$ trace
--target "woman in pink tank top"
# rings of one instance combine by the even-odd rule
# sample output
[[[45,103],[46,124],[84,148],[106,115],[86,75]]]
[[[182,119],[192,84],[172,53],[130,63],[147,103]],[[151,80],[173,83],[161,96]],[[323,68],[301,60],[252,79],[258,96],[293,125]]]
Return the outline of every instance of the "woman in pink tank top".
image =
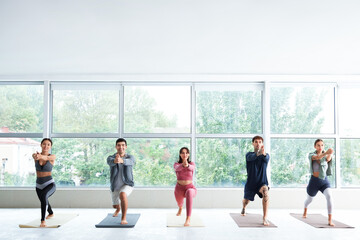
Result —
[[[191,162],[189,157],[190,153],[188,147],[182,147],[179,152],[179,161],[174,163],[174,167],[176,174],[177,178],[177,182],[174,193],[179,208],[177,216],[181,215],[184,199],[186,197],[186,215],[187,213],[186,220],[184,226],[190,226],[190,222],[192,207],[193,198],[196,196],[197,190],[193,184],[193,175],[195,168],[195,163]]]

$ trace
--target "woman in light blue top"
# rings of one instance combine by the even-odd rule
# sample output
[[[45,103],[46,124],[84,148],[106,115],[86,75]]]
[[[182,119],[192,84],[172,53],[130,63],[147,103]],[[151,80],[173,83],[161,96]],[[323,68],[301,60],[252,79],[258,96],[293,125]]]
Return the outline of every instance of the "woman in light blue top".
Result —
[[[309,154],[310,167],[310,171],[312,175],[310,179],[309,183],[307,187],[307,198],[304,203],[304,209],[303,218],[307,218],[307,208],[308,206],[316,195],[319,190],[325,195],[327,201],[328,217],[328,223],[330,226],[334,226],[332,219],[332,198],[330,190],[330,184],[327,178],[327,176],[331,175],[331,170],[333,149],[329,148],[326,152],[324,149],[324,143],[322,139],[317,139],[314,144],[316,151]]]

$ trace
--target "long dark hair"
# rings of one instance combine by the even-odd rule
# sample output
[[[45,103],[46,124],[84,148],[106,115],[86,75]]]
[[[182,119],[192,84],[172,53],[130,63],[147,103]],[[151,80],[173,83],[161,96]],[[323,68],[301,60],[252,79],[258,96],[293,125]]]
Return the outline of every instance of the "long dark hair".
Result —
[[[43,138],[41,142],[41,144],[45,141],[47,140],[48,141],[52,144],[51,145],[52,147],[53,143],[51,139],[49,138]]]
[[[186,149],[188,153],[190,153],[189,148],[185,147],[182,147],[179,152],[179,158],[178,163],[182,163],[182,159],[180,155],[182,151],[182,150]],[[191,161],[190,155],[189,154],[188,163],[192,162]]]
[[[314,143],[314,148],[318,142],[323,142],[323,140],[321,139],[316,139]]]

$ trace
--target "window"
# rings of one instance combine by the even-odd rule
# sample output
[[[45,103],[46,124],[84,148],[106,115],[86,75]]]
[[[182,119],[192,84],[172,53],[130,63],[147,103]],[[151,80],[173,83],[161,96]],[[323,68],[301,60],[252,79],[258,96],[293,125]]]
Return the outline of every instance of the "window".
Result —
[[[309,134],[330,133],[334,133],[334,87],[322,86],[313,85],[315,86],[303,87],[271,87],[270,100],[271,133],[282,134]]]
[[[38,133],[43,131],[43,113],[44,105],[43,101],[44,95],[42,85],[0,85],[0,122],[1,132],[6,133]]]
[[[229,138],[223,139],[201,138],[197,140],[197,154],[196,163],[197,167],[196,174],[196,184],[200,187],[239,187],[244,186],[247,178],[246,165],[246,160],[245,156],[247,152],[254,150],[250,139],[239,139]]]
[[[360,88],[340,88],[339,95],[340,93],[339,100],[339,112],[340,110],[339,118],[340,132],[342,136],[346,135],[347,136],[356,136],[354,135],[360,136],[360,130],[359,123],[360,115],[357,104],[360,93]]]
[[[0,155],[1,171],[0,186],[34,186],[36,179],[36,172],[33,157],[32,159],[32,154],[37,151],[41,151],[40,143],[42,139],[34,138],[0,138]]]
[[[177,162],[179,158],[179,151],[181,147],[188,147],[191,155],[190,139],[159,138],[149,139],[135,139],[127,138],[128,147],[127,152],[135,157],[136,161],[136,164],[134,168],[134,178],[136,186],[140,186],[147,187],[151,186],[166,187],[174,187],[177,180],[173,166],[175,162]]]
[[[314,146],[315,139],[281,139],[273,138],[271,141],[271,176],[272,184],[276,187],[306,187],[311,176],[309,163],[308,154],[315,151]],[[335,152],[333,155],[332,172],[333,176],[327,177],[333,188],[335,185]],[[335,150],[335,143],[334,139],[323,139],[324,141],[325,149],[331,148]]]
[[[118,89],[95,90],[100,89],[104,86],[75,86],[68,85],[64,86],[60,85],[60,86],[55,85],[55,90],[53,90],[53,133],[115,133],[119,131],[119,93]],[[67,90],[72,88],[76,90]]]
[[[190,133],[190,86],[124,86],[124,93],[125,97],[124,130],[125,133]]]
[[[52,153],[56,155],[56,161],[53,170],[53,176],[56,183],[61,186],[109,186],[110,178],[109,166],[107,165],[106,158],[114,153],[116,139],[92,138],[53,138],[53,142]]]
[[[340,162],[341,180],[342,178],[341,185],[344,186],[360,187],[360,139],[342,139],[340,147],[341,151]]]
[[[230,84],[230,89],[223,89],[219,86],[215,86],[214,88],[203,88],[199,87],[196,93],[196,132],[209,134],[222,133],[262,133],[262,117],[261,90],[257,89],[252,89],[246,86],[242,88],[241,84],[232,88]]]

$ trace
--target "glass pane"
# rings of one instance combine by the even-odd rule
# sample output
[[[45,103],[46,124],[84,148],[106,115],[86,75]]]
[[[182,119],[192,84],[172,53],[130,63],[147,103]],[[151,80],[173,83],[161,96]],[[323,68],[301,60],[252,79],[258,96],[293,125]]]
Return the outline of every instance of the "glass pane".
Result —
[[[53,153],[56,154],[57,158],[53,173],[54,178],[57,184],[64,186],[93,186],[110,187],[110,171],[106,160],[108,156],[116,153],[115,145],[116,139],[61,139],[57,138],[52,140],[54,140]],[[190,139],[131,139],[127,139],[128,146],[127,152],[135,157],[136,163],[134,170],[134,180],[136,186],[175,186],[176,180],[176,176],[173,169],[173,164],[178,158],[178,152],[182,146],[190,146]]]
[[[271,100],[270,104],[271,118],[271,133],[289,133],[298,134],[305,133],[309,134],[322,133],[334,133],[334,87],[281,87],[275,88],[271,88],[270,96]]]
[[[118,132],[119,98],[119,91],[92,90],[58,90],[53,92],[53,132],[60,133],[109,133]]]
[[[340,155],[341,161],[340,159],[341,171],[341,185],[343,186],[360,187],[360,139],[343,139],[340,141],[341,157]]]
[[[315,151],[314,145],[315,139],[272,139],[271,142],[271,179],[274,187],[306,187],[311,176],[309,163],[308,154]],[[332,175],[328,177],[330,183],[332,187],[335,187],[335,153],[333,154]],[[334,139],[324,139],[325,150],[329,148],[335,149],[335,143]]]
[[[44,106],[43,99],[44,98],[43,91],[43,85],[0,85],[0,132],[4,133],[9,132],[22,133],[27,132],[29,133],[42,132],[43,126],[43,110]]]
[[[196,93],[196,103],[197,107],[196,120],[196,129],[197,133],[262,133],[262,125],[261,121],[262,117],[261,91],[244,91],[240,92],[230,91],[226,91],[222,92],[218,91],[200,91]]]
[[[197,139],[197,150],[196,163],[197,167],[196,174],[196,185],[199,187],[240,187],[244,186],[247,178],[246,163],[245,154],[250,151],[253,151],[253,147],[251,143],[251,139],[207,139]]]
[[[41,151],[40,143],[42,139],[32,138],[0,138],[0,147],[1,173],[0,186],[30,186],[35,187],[36,175],[35,167],[33,159],[31,155],[37,151]]]
[[[360,89],[340,89],[339,94],[340,94],[339,101],[339,121],[340,133],[343,135],[353,136],[355,135],[359,136],[360,134],[360,129],[359,125],[360,113],[356,104],[358,100],[360,93]]]
[[[64,186],[103,186],[105,187],[110,186],[110,176],[109,167],[106,161],[107,157],[115,152],[115,145],[116,139],[86,138],[78,139],[80,138],[52,138],[53,142],[52,153],[56,155],[56,160],[53,171],[53,177],[57,185]]]
[[[127,138],[128,145],[127,152],[135,157],[136,161],[136,165],[134,169],[134,178],[136,186],[144,186],[149,187],[153,186],[170,187],[174,187],[177,180],[173,166],[176,161],[177,163],[179,156],[179,151],[181,147],[188,147],[191,152],[190,145],[190,139],[133,139]]]
[[[144,87],[132,86],[126,86],[125,88],[124,127],[126,133],[190,133],[190,99],[190,86],[148,86]]]

